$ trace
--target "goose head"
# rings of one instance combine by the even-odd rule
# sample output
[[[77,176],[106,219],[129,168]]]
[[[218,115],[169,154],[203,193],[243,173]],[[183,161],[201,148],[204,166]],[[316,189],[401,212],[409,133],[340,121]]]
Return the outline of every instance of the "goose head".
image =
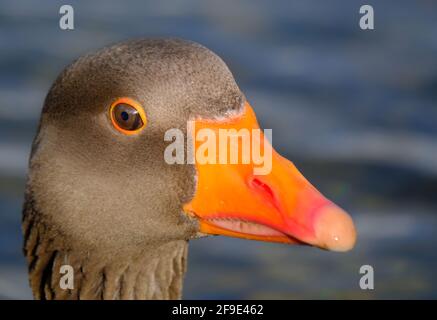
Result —
[[[24,250],[28,260],[31,285],[36,298],[169,298],[180,297],[188,240],[208,235],[220,235],[265,241],[310,245],[331,250],[346,251],[354,247],[355,231],[352,220],[344,211],[327,199],[306,180],[293,164],[274,151],[259,129],[254,112],[225,64],[218,56],[199,44],[177,39],[155,39],[123,42],[81,57],[60,74],[46,97],[30,160],[23,223],[25,243]],[[230,145],[220,147],[220,136],[222,132],[245,133],[236,149],[241,153],[248,143],[271,157],[265,171],[250,151],[248,158],[228,163],[231,156],[211,155],[212,151],[231,151]],[[62,274],[57,270],[64,265],[71,265],[74,270],[74,288],[58,289]],[[208,145],[216,148],[205,150]]]

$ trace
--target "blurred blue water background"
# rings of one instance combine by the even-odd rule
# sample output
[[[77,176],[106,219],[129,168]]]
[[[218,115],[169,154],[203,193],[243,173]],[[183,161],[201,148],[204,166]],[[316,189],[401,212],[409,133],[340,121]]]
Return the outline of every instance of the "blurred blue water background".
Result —
[[[86,52],[117,41],[135,37],[177,36],[200,42],[219,54],[229,65],[242,89],[255,109],[262,127],[273,129],[273,143],[279,152],[290,158],[319,189],[353,215],[359,234],[357,246],[351,253],[339,254],[311,248],[270,244],[218,237],[191,241],[189,267],[184,292],[186,298],[437,298],[437,209],[437,1],[364,1],[375,8],[375,31],[362,31],[358,26],[360,1],[227,0],[217,1],[93,1],[45,2],[2,0],[0,6],[0,298],[30,298],[25,263],[21,253],[21,208],[28,155],[44,97],[53,80],[66,64]],[[75,31],[61,31],[58,26],[60,4],[71,3],[75,10]],[[366,263],[375,268],[375,291],[362,291],[359,287],[359,267]]]

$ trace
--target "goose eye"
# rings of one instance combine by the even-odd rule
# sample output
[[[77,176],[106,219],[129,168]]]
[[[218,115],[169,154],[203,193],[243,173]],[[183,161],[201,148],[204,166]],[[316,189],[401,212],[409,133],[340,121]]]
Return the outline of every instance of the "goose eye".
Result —
[[[141,117],[139,114],[138,110],[131,106],[126,104],[120,103],[114,107],[113,113],[114,118],[118,126],[123,129],[131,131],[139,129],[143,124]]]
[[[143,110],[139,104],[129,99],[120,99],[111,106],[111,119],[113,124],[117,129],[123,133],[127,134],[131,134],[136,133],[140,130],[145,126],[145,115]]]

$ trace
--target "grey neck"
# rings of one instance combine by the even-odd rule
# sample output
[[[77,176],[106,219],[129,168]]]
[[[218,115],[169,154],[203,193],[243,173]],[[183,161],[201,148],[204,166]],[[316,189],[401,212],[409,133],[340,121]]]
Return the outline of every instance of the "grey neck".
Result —
[[[133,253],[104,251],[94,254],[88,251],[68,249],[58,249],[63,245],[58,239],[63,237],[46,236],[50,233],[41,223],[24,222],[25,245],[24,249],[29,265],[30,284],[35,298],[42,299],[181,299],[183,279],[186,269],[188,242],[183,240],[179,240],[157,245],[150,245],[140,252]],[[73,274],[73,280],[67,275],[71,275],[71,270]],[[73,268],[65,267],[61,269],[65,264]]]

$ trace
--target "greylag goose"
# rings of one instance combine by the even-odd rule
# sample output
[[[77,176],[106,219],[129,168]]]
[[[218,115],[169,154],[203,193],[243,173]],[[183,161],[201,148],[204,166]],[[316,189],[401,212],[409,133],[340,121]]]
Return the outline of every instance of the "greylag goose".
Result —
[[[259,129],[254,112],[225,64],[218,56],[199,44],[179,39],[143,39],[123,42],[81,57],[60,74],[47,94],[31,152],[23,213],[24,253],[27,259],[31,289],[35,299],[180,299],[187,262],[188,241],[205,235],[220,235],[265,241],[310,245],[328,250],[347,251],[354,246],[356,236],[353,222],[348,214],[328,200],[301,175],[294,165],[271,149],[271,167],[268,173],[256,171],[260,163],[252,158],[227,164],[221,161],[189,161],[190,145],[194,155],[204,147],[207,134],[196,135],[203,129],[219,134],[223,129],[236,130],[247,129],[248,137],[260,142],[260,148],[266,152],[270,145],[260,134],[256,139],[253,129]],[[166,137],[170,129],[182,132],[187,152],[173,159],[175,163],[164,161],[165,152],[179,135]],[[70,266],[73,271],[73,284],[67,288],[60,287],[63,266]],[[176,155],[178,147],[169,153]]]

